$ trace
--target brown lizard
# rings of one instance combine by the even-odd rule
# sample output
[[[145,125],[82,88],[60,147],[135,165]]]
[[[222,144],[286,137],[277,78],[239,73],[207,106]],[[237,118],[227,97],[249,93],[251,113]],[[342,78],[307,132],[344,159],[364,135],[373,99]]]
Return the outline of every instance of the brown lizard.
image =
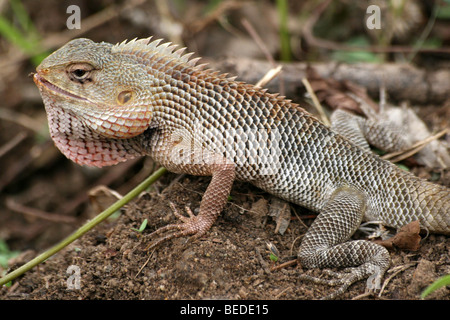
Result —
[[[139,156],[148,155],[172,172],[213,177],[201,201],[199,215],[194,215],[188,208],[187,217],[173,210],[181,222],[158,229],[155,234],[168,233],[156,241],[154,245],[171,238],[190,235],[196,237],[204,235],[222,211],[235,179],[247,181],[272,194],[320,213],[304,237],[298,253],[299,262],[306,268],[352,267],[351,271],[330,282],[341,287],[328,298],[334,298],[356,281],[368,278],[367,286],[375,290],[389,265],[389,253],[384,247],[365,240],[348,241],[363,220],[379,220],[388,226],[397,228],[418,219],[422,227],[432,232],[450,234],[450,189],[418,178],[385,161],[324,125],[308,112],[285,98],[198,65],[197,61],[168,43],[146,39],[123,42],[119,44],[97,43],[87,39],[75,39],[46,58],[38,67],[34,78],[45,104],[51,135],[56,145],[67,157],[80,164],[101,167]],[[376,125],[365,126],[360,118],[351,131],[376,143],[371,137],[381,134]],[[302,279],[321,281],[303,274]]]

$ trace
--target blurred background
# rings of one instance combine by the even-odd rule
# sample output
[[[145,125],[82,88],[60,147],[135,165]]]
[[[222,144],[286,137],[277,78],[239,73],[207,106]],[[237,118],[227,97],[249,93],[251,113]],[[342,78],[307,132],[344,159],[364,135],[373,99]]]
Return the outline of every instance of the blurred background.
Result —
[[[383,64],[410,64],[422,70],[450,70],[450,1],[404,0],[355,1],[281,0],[220,0],[198,1],[191,0],[77,1],[46,0],[40,1],[0,0],[0,271],[9,257],[30,248],[39,250],[49,246],[66,235],[92,214],[89,209],[88,192],[97,185],[106,185],[124,194],[153,171],[155,164],[149,159],[138,159],[109,168],[99,169],[81,167],[66,159],[55,147],[49,136],[46,117],[42,101],[30,75],[43,58],[73,38],[82,37],[113,43],[121,42],[126,39],[154,37],[161,38],[187,48],[213,66],[217,65],[241,79],[253,81],[250,75],[246,79],[244,73],[253,71],[250,62],[261,61],[272,63],[282,61],[285,69],[296,63]],[[421,112],[426,117],[431,115],[448,125],[449,101],[443,97],[431,106],[425,102]],[[275,79],[271,83],[294,101],[302,101],[305,91],[300,80],[285,90]],[[366,12],[370,4],[380,9],[381,29],[369,29],[368,24],[376,22],[376,12]],[[78,6],[80,17],[79,29],[68,29],[76,20],[75,11],[67,11],[70,5]],[[258,70],[262,76],[267,70]]]

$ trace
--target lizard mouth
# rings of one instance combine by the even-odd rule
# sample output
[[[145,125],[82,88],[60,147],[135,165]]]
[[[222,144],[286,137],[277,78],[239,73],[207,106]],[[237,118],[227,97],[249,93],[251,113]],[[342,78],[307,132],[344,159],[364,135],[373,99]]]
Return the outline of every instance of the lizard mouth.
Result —
[[[35,83],[38,87],[43,88],[43,87],[47,90],[64,96],[73,98],[79,100],[88,100],[84,98],[71,93],[65,90],[64,90],[48,81],[38,73],[34,73],[33,79]]]
[[[62,109],[66,109],[72,112],[77,119],[84,125],[91,130],[107,138],[122,139],[132,138],[144,132],[148,128],[152,117],[152,113],[146,105],[133,107],[129,109],[125,106],[122,108],[116,108],[106,105],[101,105],[90,100],[72,93],[61,88],[47,80],[38,72],[33,75],[33,79],[40,91],[46,95],[56,96],[68,99],[76,100],[66,104],[57,101],[52,97],[47,97],[46,108],[51,109],[56,107]]]

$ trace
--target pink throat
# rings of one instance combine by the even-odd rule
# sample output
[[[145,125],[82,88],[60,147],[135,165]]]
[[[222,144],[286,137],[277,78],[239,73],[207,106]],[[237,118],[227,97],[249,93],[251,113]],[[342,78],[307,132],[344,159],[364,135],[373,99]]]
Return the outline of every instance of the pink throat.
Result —
[[[133,139],[117,139],[105,137],[93,131],[73,113],[58,106],[49,94],[40,90],[45,103],[49,126],[51,136],[59,150],[68,158],[77,163],[83,165],[100,167],[113,165],[144,154],[141,151],[137,150]]]

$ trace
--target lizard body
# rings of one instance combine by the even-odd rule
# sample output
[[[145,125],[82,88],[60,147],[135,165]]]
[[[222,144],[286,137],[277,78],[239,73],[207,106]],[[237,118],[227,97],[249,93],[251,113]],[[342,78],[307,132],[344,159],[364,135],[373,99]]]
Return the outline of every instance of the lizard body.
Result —
[[[87,39],[75,39],[47,57],[37,69],[34,79],[40,90],[46,108],[51,135],[59,149],[69,158],[80,164],[98,166],[111,165],[137,156],[148,155],[172,172],[213,176],[202,199],[199,214],[195,216],[188,210],[189,218],[176,213],[182,223],[165,226],[155,233],[170,232],[156,243],[175,237],[188,235],[201,236],[210,228],[223,208],[235,179],[247,181],[272,194],[320,213],[303,240],[299,252],[299,260],[305,267],[354,267],[351,274],[335,283],[342,285],[333,297],[344,291],[352,282],[369,277],[368,287],[375,288],[389,265],[389,254],[385,248],[367,241],[347,241],[363,220],[380,220],[386,225],[397,228],[418,219],[423,227],[432,232],[450,234],[450,190],[443,186],[433,184],[401,170],[335,132],[300,107],[285,98],[219,73],[207,69],[181,50],[174,51],[175,46],[145,39],[116,44],[96,43]]]

